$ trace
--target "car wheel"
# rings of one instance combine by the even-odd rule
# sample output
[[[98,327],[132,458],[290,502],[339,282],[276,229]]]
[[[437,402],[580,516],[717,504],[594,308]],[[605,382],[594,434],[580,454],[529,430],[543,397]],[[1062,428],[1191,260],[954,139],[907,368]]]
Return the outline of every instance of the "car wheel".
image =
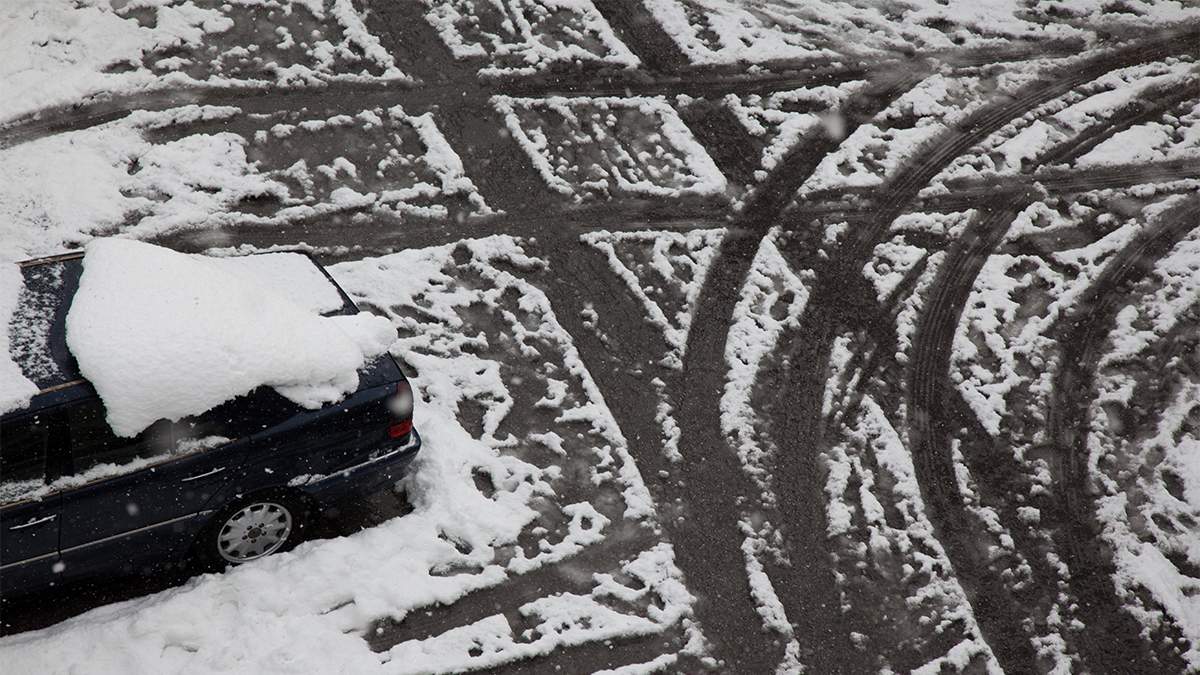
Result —
[[[292,547],[299,542],[307,523],[307,511],[299,501],[282,495],[271,494],[240,500],[223,509],[209,524],[198,543],[200,561],[210,568],[221,568],[257,560]]]

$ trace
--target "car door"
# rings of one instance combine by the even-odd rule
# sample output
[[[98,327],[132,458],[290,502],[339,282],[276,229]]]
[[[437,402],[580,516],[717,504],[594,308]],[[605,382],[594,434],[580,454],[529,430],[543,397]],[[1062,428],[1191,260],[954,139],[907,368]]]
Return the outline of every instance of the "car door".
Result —
[[[65,413],[70,430],[69,457],[70,480],[79,486],[62,494],[61,556],[69,574],[117,573],[140,574],[169,563],[178,563],[204,520],[210,500],[241,462],[245,443],[214,435],[198,436],[163,420],[132,439],[115,437],[106,421],[104,409],[98,399],[71,406]]]
[[[58,496],[52,493],[50,485],[49,458],[52,454],[52,439],[56,437],[53,413],[41,413],[8,420],[0,425],[0,595],[10,595],[50,585],[57,579],[58,548],[60,517]]]

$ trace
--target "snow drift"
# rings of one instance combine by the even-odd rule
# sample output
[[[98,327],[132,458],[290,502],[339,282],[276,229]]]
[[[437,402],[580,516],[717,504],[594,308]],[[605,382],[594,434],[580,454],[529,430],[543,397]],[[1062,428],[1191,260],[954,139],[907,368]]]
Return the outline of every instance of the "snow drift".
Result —
[[[87,245],[82,278],[66,320],[67,343],[83,376],[92,382],[106,406],[109,424],[118,435],[132,437],[162,417],[174,420],[200,413],[263,385],[274,387],[282,395],[304,407],[314,408],[338,400],[358,387],[358,371],[369,358],[383,353],[396,336],[388,320],[367,314],[324,317],[317,312],[323,303],[298,303],[276,290],[281,284],[264,285],[242,269],[235,269],[225,261],[187,254],[131,240],[101,239]],[[263,262],[280,271],[286,266]]]

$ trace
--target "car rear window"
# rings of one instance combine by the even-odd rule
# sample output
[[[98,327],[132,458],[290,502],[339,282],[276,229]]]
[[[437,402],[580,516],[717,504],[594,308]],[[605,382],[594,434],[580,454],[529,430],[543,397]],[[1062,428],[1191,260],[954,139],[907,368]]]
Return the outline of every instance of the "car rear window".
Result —
[[[164,422],[153,425],[134,438],[122,438],[115,435],[106,421],[104,408],[99,400],[89,400],[68,407],[66,415],[70,433],[72,472],[77,475],[87,473],[97,467],[104,465],[119,467],[141,459],[164,459],[172,454],[174,448],[168,423]]]
[[[105,409],[100,399],[92,399],[67,406],[64,419],[69,429],[70,467],[66,474],[47,487],[49,491],[72,488],[94,481],[126,474],[186,455],[227,444],[233,440],[254,434],[284,421],[303,410],[269,388],[265,387],[221,405],[197,417],[187,418],[176,423],[161,420],[133,438],[116,437],[107,423]]]
[[[200,415],[185,418],[177,424],[177,433],[180,438],[201,438],[217,436],[232,439],[244,438],[268,429],[302,412],[302,408],[268,387],[260,387],[254,391],[226,402]]]
[[[0,426],[0,494],[0,505],[24,500],[37,494],[46,484],[46,462],[49,432],[43,416],[35,415],[7,422]]]

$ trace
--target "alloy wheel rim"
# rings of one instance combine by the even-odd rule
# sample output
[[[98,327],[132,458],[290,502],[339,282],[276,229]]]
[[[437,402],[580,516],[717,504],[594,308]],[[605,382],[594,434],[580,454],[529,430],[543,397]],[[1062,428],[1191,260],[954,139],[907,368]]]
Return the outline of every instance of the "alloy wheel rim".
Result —
[[[271,502],[256,502],[240,509],[227,519],[218,533],[217,542],[218,553],[224,560],[235,563],[242,563],[261,558],[276,552],[287,540],[292,530],[293,520],[290,511],[280,504]]]

